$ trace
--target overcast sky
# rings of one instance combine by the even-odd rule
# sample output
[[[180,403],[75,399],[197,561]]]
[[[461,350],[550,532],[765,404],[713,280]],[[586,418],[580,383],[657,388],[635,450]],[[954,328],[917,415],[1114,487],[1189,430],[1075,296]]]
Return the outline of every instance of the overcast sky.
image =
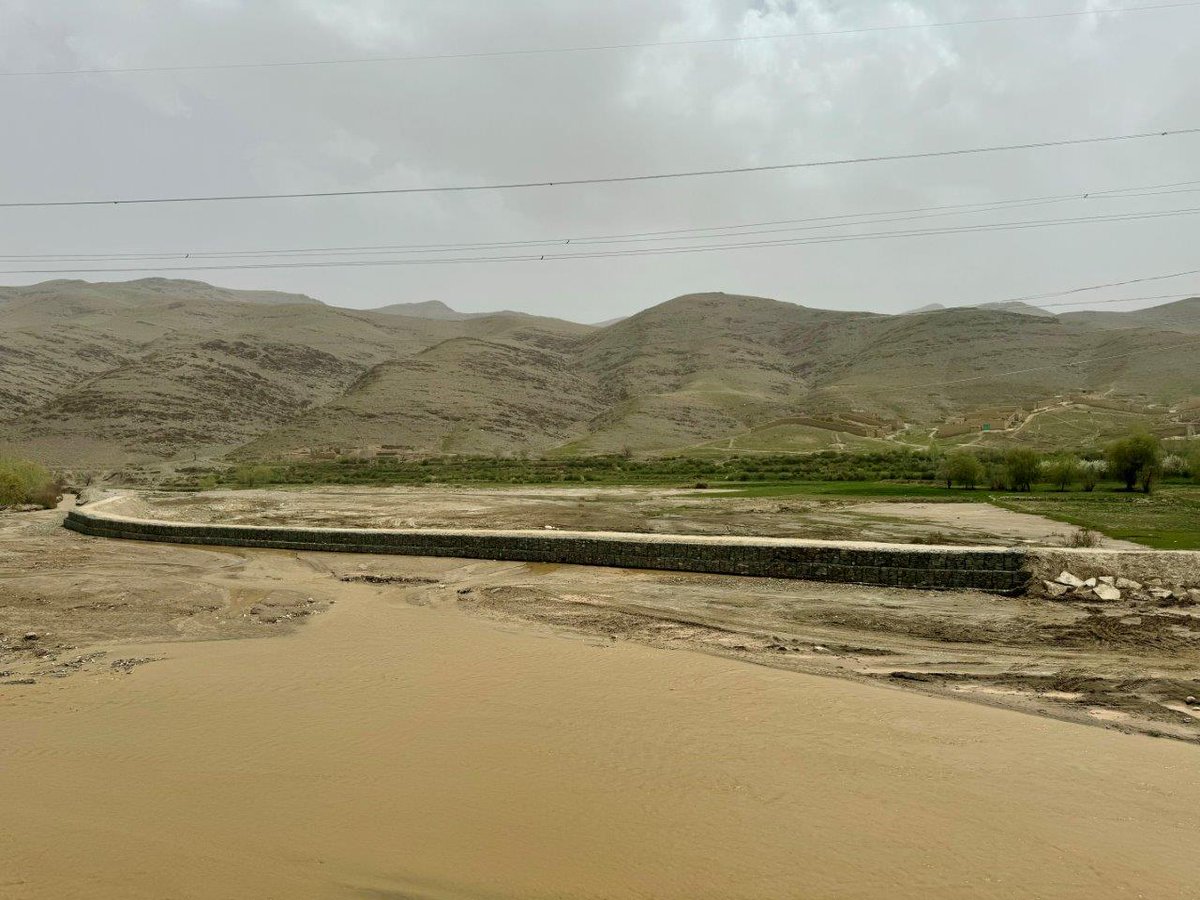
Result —
[[[1200,126],[1199,7],[1133,13],[703,45],[328,66],[0,78],[0,202],[348,190],[600,177],[908,153]],[[82,208],[0,209],[0,253],[7,255],[233,251],[576,239],[1073,194],[1200,180],[1200,135],[1098,145],[677,180],[475,193]],[[676,254],[581,259],[163,273],[231,286],[292,290],[352,308],[436,298],[466,312],[511,308],[589,322],[624,315],[680,294],[712,290],[762,295],[827,308],[899,311],[929,303],[964,304],[1200,267],[1198,216]],[[6,72],[448,54],[822,31],[1160,3],[1156,0],[614,0],[603,2],[483,0],[0,0],[0,69]],[[1200,207],[1200,191],[1148,197],[1104,198],[863,226],[780,231],[735,240],[769,240]],[[72,268],[78,261],[0,259],[0,284],[26,284],[63,276],[13,273],[25,268]],[[1200,277],[1096,293],[1097,298],[1200,291]],[[359,260],[524,255],[521,247],[352,257]],[[713,242],[690,234],[668,241],[575,246],[603,251],[696,246]],[[172,261],[103,261],[95,266],[172,265]],[[132,273],[79,273],[92,281],[140,277]],[[241,262],[272,263],[281,257],[243,257]],[[566,244],[536,250],[555,256]]]

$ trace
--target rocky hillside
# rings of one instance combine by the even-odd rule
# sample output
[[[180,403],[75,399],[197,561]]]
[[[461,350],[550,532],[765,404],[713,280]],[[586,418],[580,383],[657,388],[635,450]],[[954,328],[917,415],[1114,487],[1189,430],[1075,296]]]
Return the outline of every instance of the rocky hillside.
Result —
[[[720,294],[682,296],[602,328],[512,313],[444,318],[440,309],[356,311],[331,307],[303,295],[224,290],[197,282],[151,279],[124,283],[52,282],[27,288],[0,288],[0,445],[62,465],[101,465],[234,454],[242,457],[345,453],[673,450],[702,445],[746,449],[796,449],[892,441],[906,422],[918,433],[985,409],[1034,409],[1056,398],[1088,395],[1131,409],[1155,403],[1162,412],[1200,406],[1200,347],[1169,349],[1200,338],[1200,298],[1135,313],[1081,312],[1056,316],[1011,309],[949,308],[897,316],[819,310],[763,298]]]

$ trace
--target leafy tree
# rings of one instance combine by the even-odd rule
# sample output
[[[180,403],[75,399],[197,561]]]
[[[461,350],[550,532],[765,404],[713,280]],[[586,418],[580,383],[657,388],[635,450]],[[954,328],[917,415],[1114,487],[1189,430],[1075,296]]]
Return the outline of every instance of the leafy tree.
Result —
[[[1037,452],[1028,448],[1014,448],[1005,455],[1005,467],[1011,489],[1017,491],[1029,491],[1038,478],[1041,466],[1041,458]]]
[[[952,488],[953,484],[953,474],[947,459],[943,459],[937,464],[936,477],[939,481],[944,481],[945,485],[948,490]]]
[[[958,451],[948,455],[941,463],[939,470],[941,479],[945,481],[948,489],[956,482],[966,488],[972,489],[984,478],[984,470],[983,466],[976,456],[966,451]]]
[[[1161,444],[1157,438],[1147,433],[1138,433],[1110,443],[1106,449],[1106,457],[1110,473],[1125,485],[1126,490],[1133,491],[1135,484],[1140,483],[1144,493],[1150,494],[1153,481],[1161,471],[1162,457]]]
[[[25,488],[19,478],[12,471],[0,470],[0,508],[19,505],[25,503]]]
[[[1082,477],[1082,467],[1076,458],[1068,456],[1062,456],[1050,461],[1045,468],[1045,475],[1047,480],[1061,491],[1065,491]]]
[[[251,488],[272,480],[275,471],[269,466],[263,465],[248,465],[239,466],[233,474],[233,480],[240,487]]]
[[[1161,475],[1164,477],[1187,477],[1190,473],[1190,467],[1189,462],[1185,457],[1172,453],[1164,455],[1161,466]]]
[[[1081,466],[1081,479],[1084,492],[1092,492],[1098,484],[1102,470],[1100,466],[1092,464],[1085,464]]]
[[[991,462],[986,467],[985,474],[987,484],[991,490],[999,491],[1008,490],[1008,485],[1007,473],[1004,466],[995,462]]]

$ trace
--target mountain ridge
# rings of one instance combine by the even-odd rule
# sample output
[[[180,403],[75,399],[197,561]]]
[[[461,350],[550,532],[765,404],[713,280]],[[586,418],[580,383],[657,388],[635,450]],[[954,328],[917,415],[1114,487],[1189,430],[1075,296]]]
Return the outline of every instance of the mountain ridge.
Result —
[[[903,421],[921,433],[993,408],[1034,408],[1052,398],[1100,395],[1168,408],[1200,401],[1200,374],[1183,345],[1200,337],[1200,297],[1130,313],[1103,311],[1034,315],[1015,308],[951,307],[917,315],[823,310],[767,298],[716,292],[682,295],[603,327],[508,312],[442,318],[330,306],[303,295],[207,288],[200,282],[147,279],[124,283],[53,282],[0,290],[0,446],[60,465],[117,465],[204,456],[275,457],[316,453],[444,453],[675,451],[692,446],[737,449],[750,432],[765,446],[802,450],[854,441],[886,447]]]

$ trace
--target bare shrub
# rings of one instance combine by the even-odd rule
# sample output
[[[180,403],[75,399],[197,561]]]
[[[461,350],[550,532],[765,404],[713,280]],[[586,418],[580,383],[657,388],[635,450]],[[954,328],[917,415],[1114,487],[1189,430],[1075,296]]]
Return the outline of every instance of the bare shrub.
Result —
[[[1066,546],[1074,548],[1090,548],[1097,547],[1103,538],[1100,534],[1089,528],[1084,527],[1077,530],[1069,536]]]

